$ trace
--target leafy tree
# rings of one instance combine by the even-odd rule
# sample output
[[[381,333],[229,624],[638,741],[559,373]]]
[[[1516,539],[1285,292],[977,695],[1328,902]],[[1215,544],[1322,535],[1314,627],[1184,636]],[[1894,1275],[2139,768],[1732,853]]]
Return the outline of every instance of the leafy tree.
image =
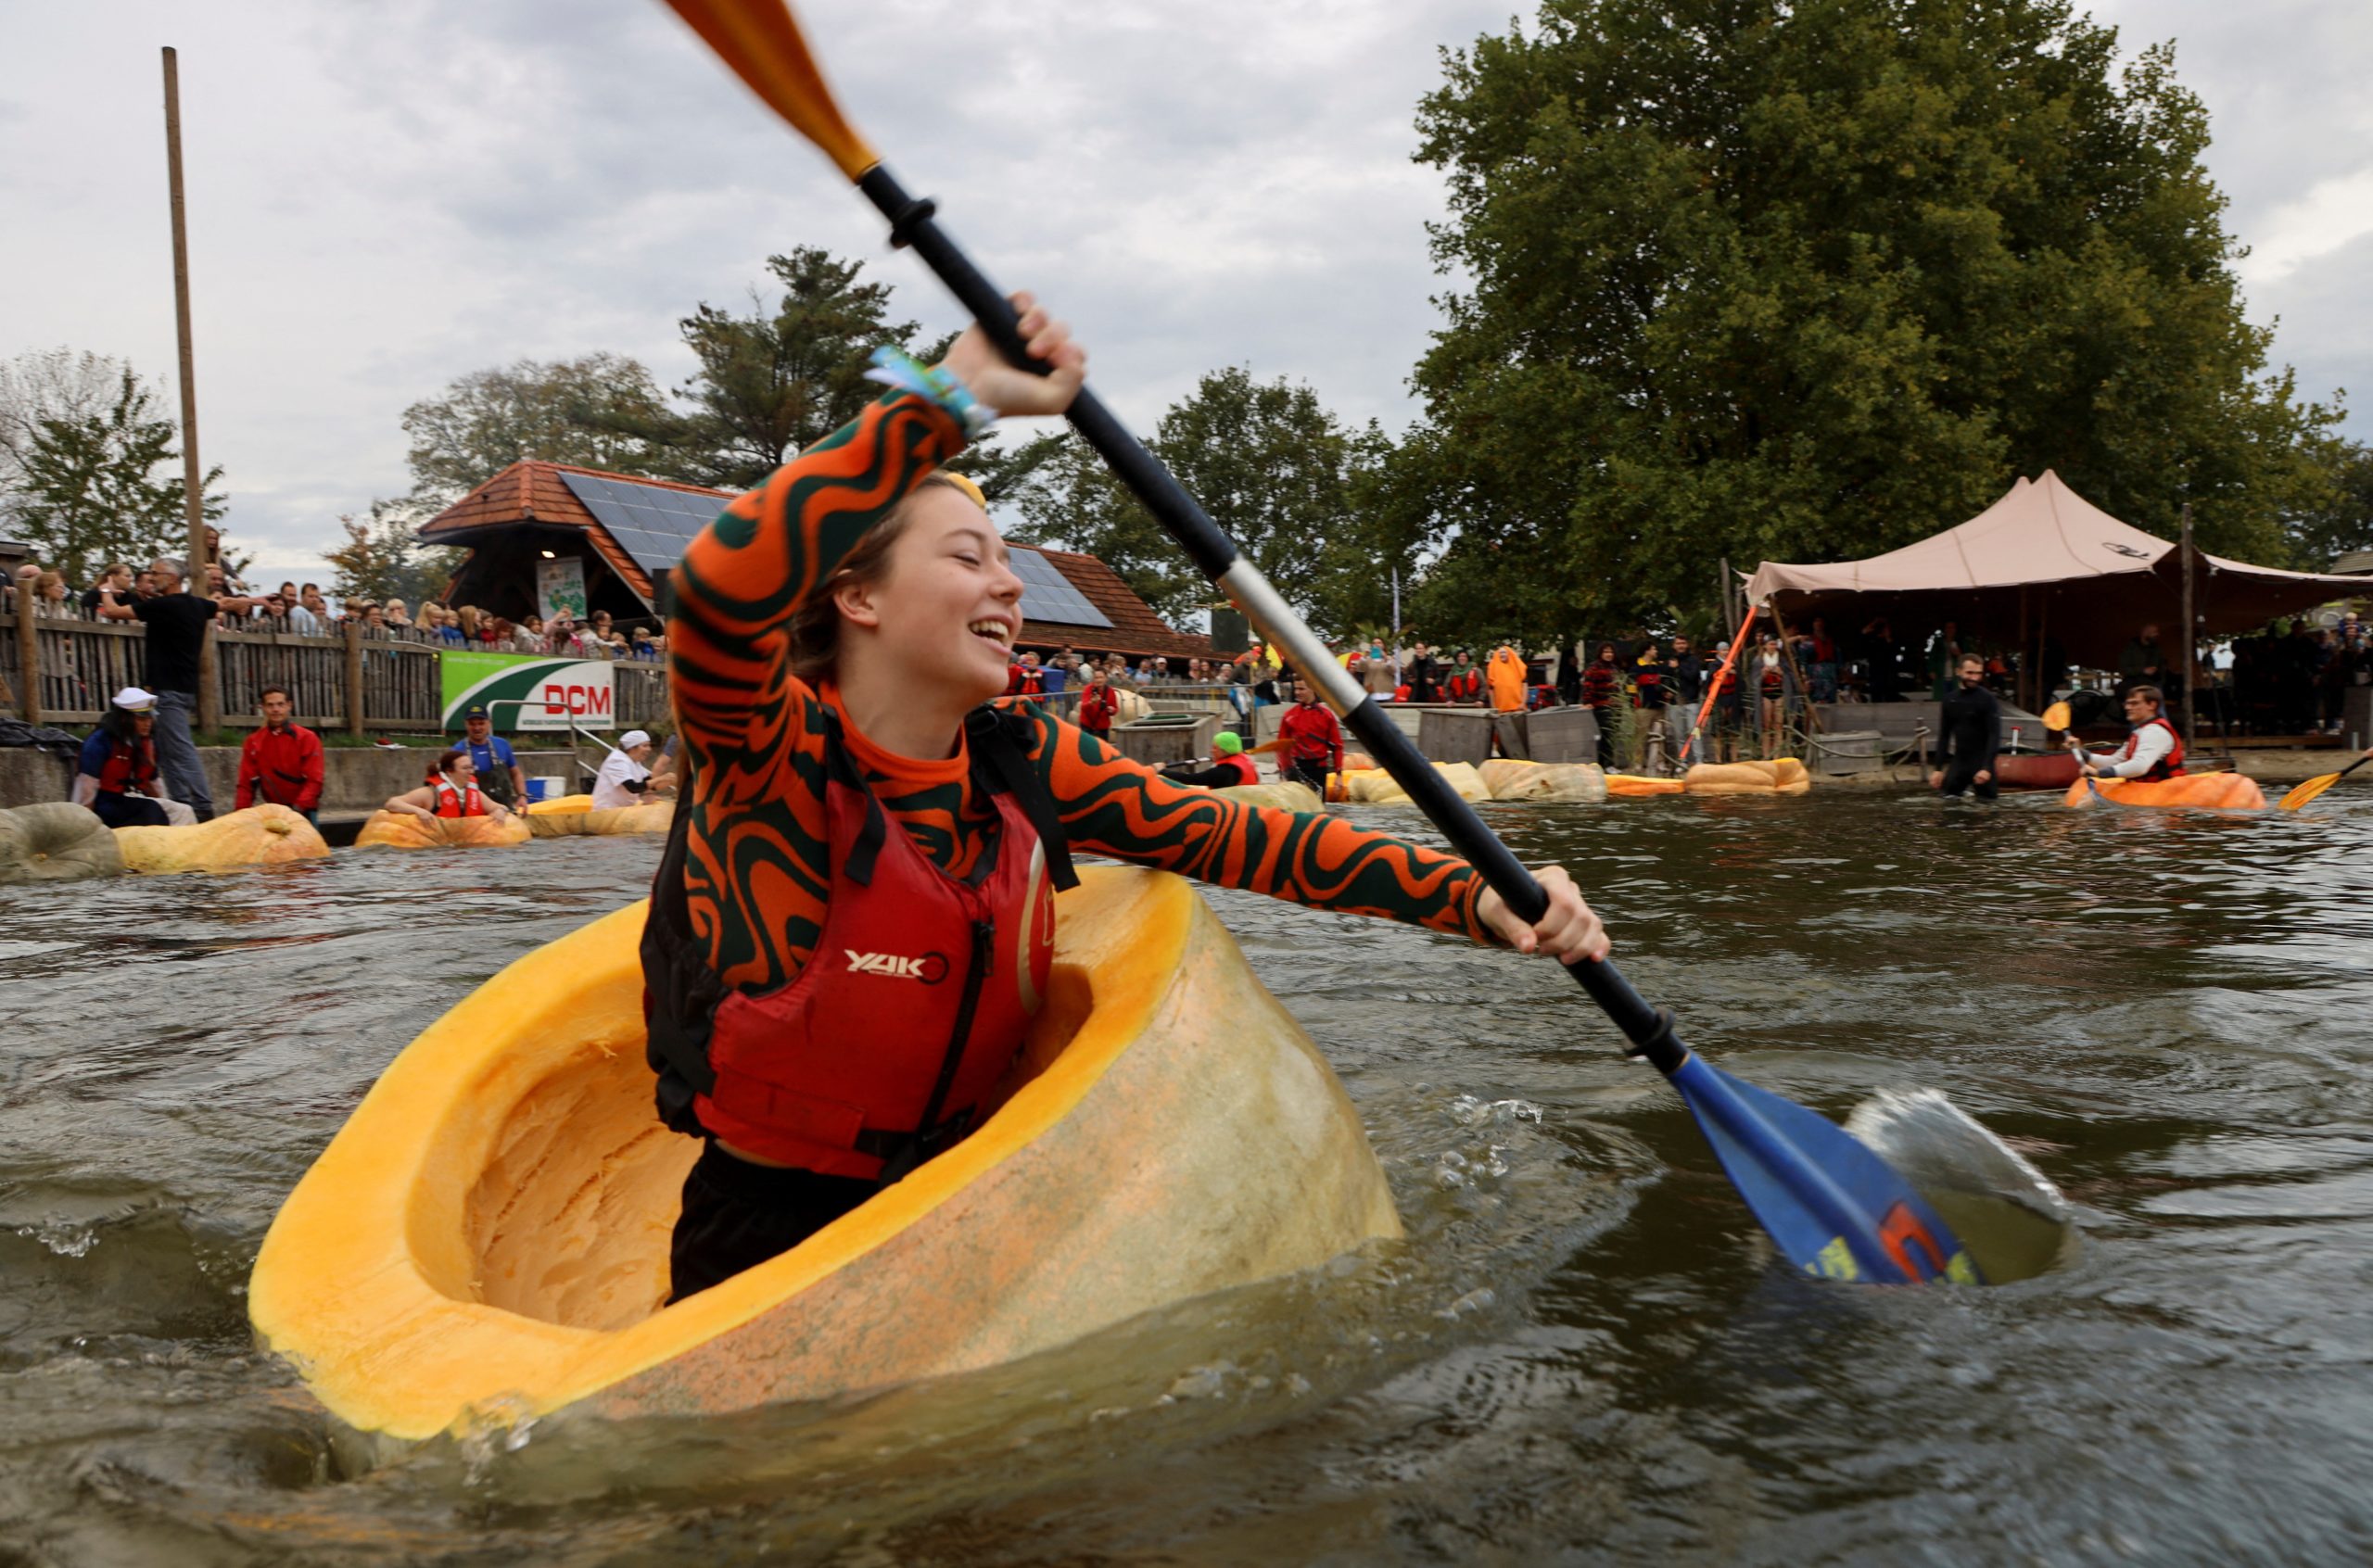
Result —
[[[78,584],[87,583],[111,559],[145,562],[158,555],[186,553],[185,488],[175,444],[175,422],[158,411],[155,396],[128,367],[120,367],[105,402],[83,412],[44,413],[33,419],[11,494],[9,525],[34,545],[41,560]],[[205,476],[204,514],[209,520],[221,518],[226,508],[216,487],[222,472],[218,465]]]
[[[2341,556],[2358,551],[2373,551],[2373,449],[2360,442],[2334,441],[2331,462],[2335,480],[2327,503],[2296,515],[2290,524],[2301,568],[2326,572]]]
[[[0,364],[0,508],[21,490],[23,465],[42,422],[46,419],[77,420],[99,415],[112,403],[128,366],[111,358],[86,351],[79,353],[63,347],[23,353]]]
[[[768,269],[783,290],[771,309],[754,288],[746,313],[735,313],[704,303],[679,323],[685,343],[700,360],[700,372],[677,390],[690,407],[630,427],[669,449],[679,471],[699,482],[734,489],[757,485],[796,451],[847,424],[882,388],[865,378],[869,353],[883,343],[909,344],[917,324],[889,319],[890,285],[859,281],[864,263],[836,259],[821,247],[804,247],[768,259]],[[927,345],[917,357],[934,357]]]
[[[1357,625],[1383,622],[1388,614],[1390,554],[1366,509],[1369,482],[1390,444],[1378,427],[1347,429],[1308,387],[1287,381],[1257,382],[1246,369],[1233,366],[1204,375],[1194,391],[1165,412],[1148,446],[1280,591],[1320,632],[1339,636]],[[1025,521],[1015,537],[1085,550],[1105,561],[1160,613],[1174,621],[1209,604],[1214,596],[1176,546],[1083,444],[1067,436],[1047,464],[1046,480],[1023,492],[1019,504]]]
[[[2205,547],[2261,560],[2284,554],[2280,520],[2326,501],[2331,478],[2317,451],[2335,411],[2296,400],[2291,372],[2267,369],[2268,333],[2243,320],[2220,196],[2201,164],[2208,119],[2162,46],[2114,71],[2115,34],[2051,0],[1711,0],[1650,7],[1607,0],[1544,0],[1537,24],[1445,56],[1446,83],[1421,105],[1419,158],[1448,173],[1452,219],[1435,231],[1437,262],[1472,281],[1440,301],[1447,321],[1415,371],[1428,427],[1394,455],[1386,509],[1447,550],[1429,591],[1437,613],[1543,631],[1654,616],[1703,601],[1711,560],[1837,560],[1895,548],[1971,516],[2023,474],[2051,468],[2108,511],[2164,533],[2189,498]]]
[[[374,500],[369,518],[358,521],[351,513],[338,518],[348,542],[324,552],[324,558],[336,572],[332,592],[343,597],[385,601],[400,597],[413,605],[440,594],[467,552],[456,549],[423,545],[415,530],[428,514],[420,504],[405,501]]]
[[[648,472],[666,459],[639,429],[666,414],[665,398],[646,367],[631,358],[598,351],[570,360],[545,362],[524,359],[508,365],[476,371],[455,379],[441,395],[414,403],[402,415],[413,487],[408,504],[436,512],[514,462],[530,459],[628,472]]]

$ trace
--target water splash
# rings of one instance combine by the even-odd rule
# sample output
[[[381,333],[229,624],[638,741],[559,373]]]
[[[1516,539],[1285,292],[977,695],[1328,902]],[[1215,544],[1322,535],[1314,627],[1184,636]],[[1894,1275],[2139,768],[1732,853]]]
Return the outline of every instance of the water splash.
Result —
[[[2001,1284],[2033,1277],[2073,1261],[2079,1246],[2073,1206],[2040,1170],[1936,1090],[1884,1091],[1855,1107],[1846,1129],[1877,1153],[1915,1187],[1953,1228],[1990,1284]]]

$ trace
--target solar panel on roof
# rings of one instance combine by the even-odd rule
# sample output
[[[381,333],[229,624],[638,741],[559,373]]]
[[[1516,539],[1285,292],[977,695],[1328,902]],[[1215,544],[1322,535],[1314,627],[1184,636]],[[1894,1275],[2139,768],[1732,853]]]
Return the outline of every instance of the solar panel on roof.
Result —
[[[1067,626],[1110,627],[1113,623],[1072,585],[1054,564],[1035,550],[1015,546],[1009,550],[1011,566],[1023,584],[1021,607],[1025,619]]]
[[[677,565],[689,544],[723,509],[728,498],[617,479],[565,472],[559,475],[576,497],[654,581]]]
[[[586,509],[655,582],[678,563],[689,544],[724,508],[726,498],[622,479],[564,472],[559,476]],[[1010,550],[1011,566],[1023,584],[1021,607],[1026,619],[1063,626],[1107,628],[1113,623],[1038,551],[1017,546]]]

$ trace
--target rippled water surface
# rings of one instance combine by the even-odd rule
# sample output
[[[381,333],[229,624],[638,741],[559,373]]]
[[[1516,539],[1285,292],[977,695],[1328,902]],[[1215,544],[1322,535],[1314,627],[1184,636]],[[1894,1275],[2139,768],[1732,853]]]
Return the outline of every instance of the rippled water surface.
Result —
[[[1236,1563],[1252,1562],[2356,1562],[2373,1553],[2373,790],[2340,788],[2298,817],[2069,813],[2046,797],[1987,809],[1875,796],[1485,809],[1528,858],[1565,860],[1611,918],[1631,975],[1724,1068],[1841,1119],[1875,1088],[1936,1087],[2010,1140],[2074,1202],[2084,1241],[2065,1268],[2000,1289],[1876,1292],[1810,1283],[1776,1262],[1669,1090],[1634,1064],[1555,971],[1412,931],[1216,893],[1223,917],[1340,1070],[1386,1164],[1411,1237],[1308,1275],[1176,1307],[1021,1365],[852,1401],[699,1423],[548,1423],[430,1446],[396,1465],[352,1473],[294,1379],[251,1347],[243,1282],[275,1207],[396,1050],[506,961],[639,894],[657,842],[562,839],[507,852],[368,854],[269,872],[0,891],[0,1563],[453,1562]]]

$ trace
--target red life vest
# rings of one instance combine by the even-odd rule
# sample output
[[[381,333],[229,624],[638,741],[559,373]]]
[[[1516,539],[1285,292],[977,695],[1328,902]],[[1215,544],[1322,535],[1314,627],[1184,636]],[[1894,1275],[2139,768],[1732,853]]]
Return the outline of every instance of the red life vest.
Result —
[[[2180,731],[2165,716],[2155,717],[2138,728],[2118,754],[2121,760],[2133,756],[2140,731],[2155,726],[2166,729],[2171,739],[2172,750],[2138,778],[2143,781],[2154,781],[2187,776],[2183,765],[2185,752]]]
[[[128,741],[111,735],[108,752],[97,779],[100,791],[121,793],[128,790],[153,798],[162,795],[158,786],[158,769],[152,740],[140,739]]]
[[[1234,753],[1218,759],[1215,765],[1220,767],[1232,767],[1238,775],[1237,785],[1253,785],[1259,782],[1257,768],[1251,758],[1241,753]]]
[[[484,796],[474,783],[463,792],[440,773],[429,781],[434,793],[434,815],[444,819],[488,816]]]
[[[893,1182],[958,1136],[1009,1067],[1044,995],[1051,965],[1056,891],[1075,883],[1050,799],[998,715],[983,709],[966,724],[974,780],[988,790],[1000,820],[977,882],[960,883],[943,872],[884,812],[858,774],[834,727],[826,734],[825,803],[832,879],[825,919],[808,963],[787,983],[767,993],[726,992],[692,938],[682,897],[686,825],[694,812],[679,809],[655,887],[643,945],[650,1060],[658,1072],[661,1119],[679,1132],[708,1134],[743,1153],[823,1174]]]

